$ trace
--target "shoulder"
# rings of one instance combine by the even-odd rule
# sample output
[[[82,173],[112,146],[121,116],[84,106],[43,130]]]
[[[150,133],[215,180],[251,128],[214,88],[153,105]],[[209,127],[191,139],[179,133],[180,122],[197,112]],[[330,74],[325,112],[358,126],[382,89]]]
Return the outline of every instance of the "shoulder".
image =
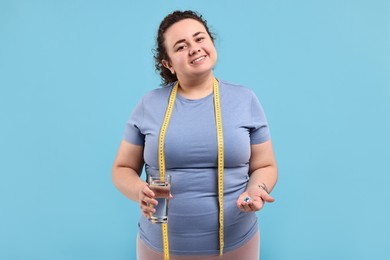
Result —
[[[254,97],[255,93],[249,88],[245,86],[228,82],[223,80],[219,80],[219,84],[222,94],[235,99],[250,99]]]
[[[157,102],[162,100],[168,98],[173,87],[174,83],[151,90],[145,94],[144,95],[142,98],[142,101],[145,102],[149,103],[153,102]]]

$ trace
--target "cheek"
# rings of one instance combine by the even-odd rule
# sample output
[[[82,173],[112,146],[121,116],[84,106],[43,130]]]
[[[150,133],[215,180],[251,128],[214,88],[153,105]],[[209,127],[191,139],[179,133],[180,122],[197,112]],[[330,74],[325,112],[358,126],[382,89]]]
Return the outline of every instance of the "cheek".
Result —
[[[215,47],[212,42],[207,43],[209,44],[204,45],[204,48],[207,52],[216,56],[216,51]]]
[[[184,57],[177,55],[175,55],[175,56],[171,58],[171,65],[176,69],[180,68],[182,65],[184,61]]]
[[[207,46],[207,48],[205,48],[205,49],[207,53],[210,57],[211,58],[215,61],[217,60],[217,53],[215,48],[212,44],[211,46]]]

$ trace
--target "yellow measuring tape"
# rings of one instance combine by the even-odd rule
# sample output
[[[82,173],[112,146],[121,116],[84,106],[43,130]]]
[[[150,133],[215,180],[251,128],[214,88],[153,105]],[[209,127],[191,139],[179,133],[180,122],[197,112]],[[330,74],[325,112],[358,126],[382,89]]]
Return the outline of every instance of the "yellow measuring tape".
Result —
[[[218,155],[218,188],[219,210],[219,229],[220,251],[220,255],[224,254],[223,253],[224,245],[224,187],[224,147],[222,125],[222,120],[220,102],[220,97],[218,85],[218,81],[214,78],[214,100],[215,116],[217,133]]]
[[[224,149],[222,125],[222,120],[220,102],[220,97],[218,85],[218,81],[214,78],[213,84],[214,96],[214,103],[216,127],[217,131],[218,155],[218,190],[219,212],[219,233],[220,251],[220,255],[224,254],[223,253],[224,243],[224,213],[223,209],[224,193]],[[165,178],[165,159],[164,146],[166,133],[172,113],[177,93],[178,85],[178,81],[173,88],[170,95],[168,104],[162,126],[160,130],[159,141],[158,154],[159,164],[160,178]],[[164,257],[164,260],[169,260],[168,226],[168,223],[162,223],[162,233]]]

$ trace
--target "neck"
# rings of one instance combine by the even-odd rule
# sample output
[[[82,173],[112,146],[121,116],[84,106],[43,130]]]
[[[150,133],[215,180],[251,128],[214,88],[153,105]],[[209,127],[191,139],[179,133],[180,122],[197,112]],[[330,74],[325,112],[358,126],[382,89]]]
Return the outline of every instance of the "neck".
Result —
[[[213,91],[213,83],[214,77],[212,73],[211,73],[206,77],[202,78],[190,79],[187,80],[179,79],[179,87],[178,91],[180,95],[186,98],[191,99],[199,99],[204,97],[212,93]]]

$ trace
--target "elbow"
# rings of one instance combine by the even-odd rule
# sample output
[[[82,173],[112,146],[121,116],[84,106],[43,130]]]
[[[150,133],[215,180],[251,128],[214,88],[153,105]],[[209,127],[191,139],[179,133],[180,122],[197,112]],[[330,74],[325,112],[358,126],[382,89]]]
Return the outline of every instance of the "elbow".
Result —
[[[114,186],[117,187],[118,187],[119,179],[119,168],[118,166],[114,164],[112,168],[111,175],[111,180]]]
[[[274,168],[275,176],[275,184],[277,181],[279,176],[278,172],[278,168],[276,164],[275,164]]]

